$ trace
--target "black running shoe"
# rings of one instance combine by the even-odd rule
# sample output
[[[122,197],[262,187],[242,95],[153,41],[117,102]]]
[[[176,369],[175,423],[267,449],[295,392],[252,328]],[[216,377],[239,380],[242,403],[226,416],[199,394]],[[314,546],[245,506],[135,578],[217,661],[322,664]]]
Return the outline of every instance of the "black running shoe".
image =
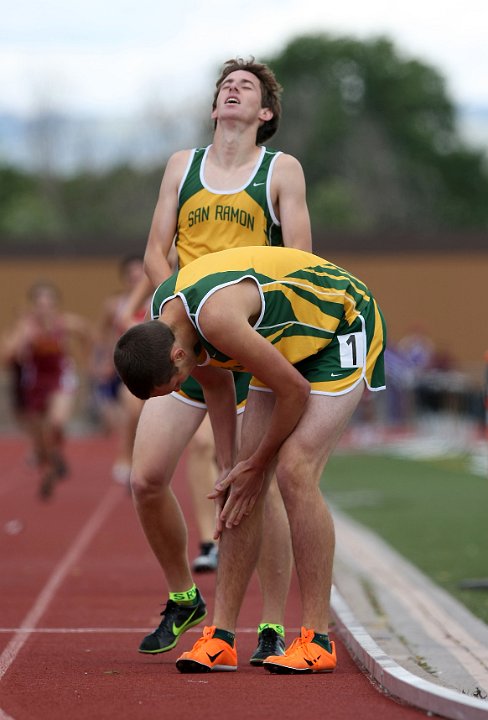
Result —
[[[192,570],[199,573],[206,572],[211,572],[217,570],[218,560],[218,548],[216,544],[212,542],[200,543],[200,553],[194,560],[192,564]]]
[[[39,491],[39,498],[44,501],[49,500],[54,492],[55,486],[58,478],[54,472],[47,472],[42,479],[40,484]]]
[[[279,656],[284,654],[285,650],[285,639],[272,628],[265,628],[258,634],[258,645],[254,653],[251,657],[249,663],[254,666],[262,666],[265,659],[270,656]]]
[[[138,651],[142,653],[156,654],[166,652],[174,648],[180,637],[185,631],[201,622],[207,616],[206,604],[197,589],[197,602],[193,605],[181,605],[176,603],[170,599],[161,614],[163,619],[157,629],[152,633],[146,636],[141,643]]]
[[[58,480],[65,480],[69,472],[69,468],[67,463],[64,457],[61,453],[57,452],[53,454],[52,463],[54,468],[54,472],[56,475]]]

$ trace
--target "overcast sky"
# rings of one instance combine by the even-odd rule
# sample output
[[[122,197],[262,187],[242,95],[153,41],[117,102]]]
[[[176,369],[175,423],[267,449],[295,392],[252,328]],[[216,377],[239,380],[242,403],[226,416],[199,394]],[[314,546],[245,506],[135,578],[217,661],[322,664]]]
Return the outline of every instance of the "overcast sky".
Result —
[[[151,106],[211,97],[216,71],[228,57],[255,55],[256,59],[279,52],[289,40],[302,33],[325,32],[335,35],[350,35],[362,39],[381,34],[387,34],[406,57],[415,57],[435,67],[446,78],[449,94],[457,104],[488,106],[488,0],[411,0],[401,3],[390,0],[351,0],[347,1],[307,0],[148,0],[3,0],[0,27],[0,111],[30,113],[48,105],[54,109],[102,115],[132,114]]]

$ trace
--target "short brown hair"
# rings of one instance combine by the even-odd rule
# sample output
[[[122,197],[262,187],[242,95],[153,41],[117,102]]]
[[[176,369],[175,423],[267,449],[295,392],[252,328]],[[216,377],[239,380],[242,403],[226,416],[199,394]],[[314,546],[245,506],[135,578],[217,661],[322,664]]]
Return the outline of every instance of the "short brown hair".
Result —
[[[217,80],[212,107],[213,111],[215,109],[218,95],[222,84],[227,76],[231,73],[240,70],[246,71],[255,75],[258,79],[260,83],[262,99],[262,107],[268,108],[272,111],[273,116],[270,120],[265,122],[258,128],[256,140],[257,144],[262,144],[273,136],[276,132],[278,128],[281,115],[281,100],[282,88],[271,69],[266,65],[255,61],[253,56],[247,61],[241,58],[231,59],[225,62],[221,74]]]
[[[119,339],[114,350],[114,365],[120,377],[131,393],[140,399],[147,400],[157,386],[168,384],[176,370],[170,356],[175,337],[171,329],[166,325],[157,320],[152,320],[135,325],[127,330]]]

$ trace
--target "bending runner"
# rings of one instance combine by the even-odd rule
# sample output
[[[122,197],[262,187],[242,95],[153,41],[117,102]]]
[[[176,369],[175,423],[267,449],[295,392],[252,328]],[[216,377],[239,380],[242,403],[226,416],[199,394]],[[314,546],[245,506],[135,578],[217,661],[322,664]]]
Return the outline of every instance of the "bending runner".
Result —
[[[385,389],[384,366],[385,329],[381,313],[368,288],[350,273],[316,256],[292,248],[251,247],[228,250],[196,260],[158,287],[153,299],[153,320],[131,328],[117,343],[114,359],[119,374],[132,393],[145,400],[177,391],[190,375],[201,383],[214,430],[221,477],[212,496],[218,505],[216,536],[221,540],[213,625],[204,629],[203,637],[176,661],[180,672],[203,672],[238,669],[234,632],[244,595],[258,556],[263,522],[264,500],[273,468],[287,512],[303,608],[301,634],[282,655],[272,655],[264,660],[264,667],[271,672],[288,673],[330,672],[337,665],[334,644],[327,638],[334,545],[334,523],[318,485],[327,460],[359,402],[365,386],[372,391]],[[235,443],[235,390],[231,371],[252,373],[239,450]],[[151,436],[157,429],[147,425],[146,432]]]

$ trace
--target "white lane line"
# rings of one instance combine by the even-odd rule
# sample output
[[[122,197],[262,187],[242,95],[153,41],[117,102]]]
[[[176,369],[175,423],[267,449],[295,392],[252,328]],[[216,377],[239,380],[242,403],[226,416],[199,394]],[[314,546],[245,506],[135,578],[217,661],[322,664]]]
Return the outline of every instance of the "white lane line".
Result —
[[[7,715],[0,707],[0,720],[15,720],[9,715]]]
[[[113,484],[80,532],[63,558],[58,564],[30,610],[0,656],[0,681],[12,664],[55,595],[59,587],[72,567],[78,560],[110,513],[124,493],[124,489],[120,486]]]

